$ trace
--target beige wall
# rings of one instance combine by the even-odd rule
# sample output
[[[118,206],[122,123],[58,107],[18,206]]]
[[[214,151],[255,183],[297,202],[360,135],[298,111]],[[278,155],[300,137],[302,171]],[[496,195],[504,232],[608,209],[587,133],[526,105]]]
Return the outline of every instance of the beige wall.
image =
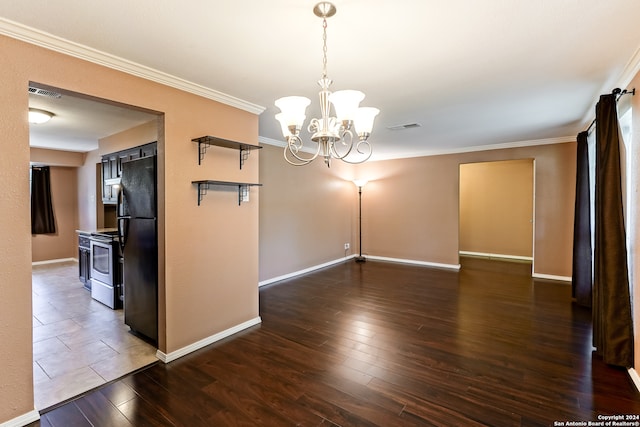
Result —
[[[354,229],[354,208],[357,209],[357,189],[351,181],[354,177],[354,169],[340,161],[334,161],[329,169],[320,158],[306,166],[297,167],[289,165],[283,158],[283,148],[266,145],[260,152],[260,181],[263,185],[260,192],[260,281],[268,280],[342,258],[357,251],[357,243],[352,233]],[[345,252],[343,243],[350,243],[352,250]]]
[[[458,265],[458,168],[459,160],[454,156],[432,156],[428,157],[371,162],[360,166],[360,177],[370,180],[363,192],[363,252],[371,255],[440,264]]]
[[[575,141],[562,144],[555,144],[407,159],[402,159],[365,163],[359,167],[359,175],[370,180],[364,190],[363,199],[363,245],[366,252],[373,255],[451,265],[458,265],[459,192],[458,187],[459,165],[467,163],[523,159],[535,159],[535,204],[534,273],[565,277],[571,276],[571,269],[573,222],[573,209],[575,193]]]
[[[32,163],[53,166],[58,166],[79,167],[83,165],[85,160],[86,154],[84,153],[55,150],[39,148],[32,148],[30,150],[30,160]]]
[[[82,166],[86,157],[85,153],[80,153],[38,148],[30,148],[30,159],[31,163],[51,166],[51,187],[57,226],[57,233],[53,235],[40,235],[32,236],[32,262],[70,258],[77,258],[77,236],[75,231],[78,227],[78,197],[77,193],[78,179],[78,167]]]
[[[460,251],[523,257],[533,257],[533,161],[529,159],[464,164],[460,165],[460,204],[459,208],[460,220]]]
[[[78,224],[77,195],[77,169],[69,167],[59,167],[51,166],[50,171],[51,193],[56,226],[56,233],[48,234],[32,235],[32,262],[70,258],[77,258],[77,236],[75,231]]]
[[[350,180],[356,177],[370,180],[363,190],[363,254],[451,266],[457,266],[459,262],[459,168],[460,164],[525,159],[529,162],[533,159],[535,167],[535,238],[534,273],[562,277],[571,277],[573,214],[575,187],[575,142],[417,158],[378,161],[352,166],[336,161],[329,170],[321,163],[295,168],[283,162],[281,148],[267,146],[262,150],[260,178],[265,186],[261,191],[260,222],[260,280],[265,281],[344,257],[343,247],[346,236],[351,236],[351,254],[357,253],[357,190]]]
[[[200,208],[196,202],[196,190],[190,181],[200,179],[216,179],[250,181],[258,181],[258,162],[249,160],[241,172],[237,166],[237,152],[225,149],[210,149],[201,167],[197,165],[197,146],[191,142],[192,138],[208,134],[256,144],[258,133],[258,120],[256,115],[146,80],[5,37],[0,37],[0,49],[7,60],[0,69],[0,91],[4,95],[0,107],[0,179],[3,189],[3,201],[0,207],[0,256],[3,261],[0,270],[0,357],[0,423],[33,411],[31,275],[31,244],[28,197],[29,185],[28,163],[30,158],[28,125],[25,114],[28,108],[28,86],[30,81],[165,113],[159,134],[159,187],[164,190],[159,196],[160,283],[160,350],[168,353],[258,317],[258,211],[259,191],[253,189],[251,202],[238,207],[234,195],[224,192],[209,192]]]

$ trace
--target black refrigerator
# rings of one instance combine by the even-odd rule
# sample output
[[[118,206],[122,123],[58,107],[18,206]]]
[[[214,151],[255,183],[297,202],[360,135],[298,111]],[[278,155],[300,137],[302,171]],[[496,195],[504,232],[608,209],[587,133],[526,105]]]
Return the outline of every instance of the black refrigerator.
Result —
[[[157,188],[156,155],[122,162],[121,187],[118,197],[117,216],[118,231],[123,258],[124,316],[124,323],[130,327],[132,332],[157,344],[158,334],[158,254],[157,231],[157,211],[156,192]]]

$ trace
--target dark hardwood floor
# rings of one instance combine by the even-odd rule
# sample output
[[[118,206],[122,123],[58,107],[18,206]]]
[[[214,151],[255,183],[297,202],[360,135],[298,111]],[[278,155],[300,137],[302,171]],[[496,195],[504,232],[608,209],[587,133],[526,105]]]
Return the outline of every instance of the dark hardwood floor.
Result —
[[[554,422],[597,421],[601,415],[640,414],[640,398],[625,370],[609,367],[592,354],[590,312],[572,305],[568,283],[531,279],[529,264],[465,258],[460,272],[381,262],[348,262],[260,289],[261,324],[166,365],[159,363],[109,384],[46,413],[33,426],[305,426],[552,426]]]

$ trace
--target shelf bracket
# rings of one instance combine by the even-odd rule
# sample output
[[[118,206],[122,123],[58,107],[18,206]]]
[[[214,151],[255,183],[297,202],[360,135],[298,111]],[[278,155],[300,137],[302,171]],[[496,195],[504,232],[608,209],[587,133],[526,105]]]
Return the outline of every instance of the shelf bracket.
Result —
[[[198,146],[199,156],[198,165],[201,165],[202,160],[203,160],[208,148],[211,144],[206,140],[202,138],[198,140]]]
[[[241,170],[245,162],[248,158],[251,150],[260,149],[263,147],[261,146],[244,143],[208,136],[201,136],[203,137],[193,138],[192,141],[198,143],[198,154],[199,156],[198,165],[201,165],[207,151],[210,146],[216,146],[239,150],[239,165]]]
[[[209,186],[220,186],[237,188],[238,196],[238,205],[240,206],[243,201],[248,201],[250,190],[251,187],[255,186],[259,187],[263,184],[255,183],[236,182],[207,180],[203,180],[201,181],[192,181],[192,184],[197,184],[198,200],[198,206],[200,206],[202,199],[206,195],[208,190],[213,188]]]
[[[249,186],[247,185],[239,185],[238,188],[238,205],[240,206],[245,197],[248,198],[249,192]]]
[[[244,163],[248,158],[251,150],[242,147],[239,149],[240,165],[240,169],[241,171]]]
[[[205,195],[206,195],[209,188],[209,184],[207,183],[199,183],[197,184],[198,190],[198,206],[200,206],[201,202],[201,201]]]

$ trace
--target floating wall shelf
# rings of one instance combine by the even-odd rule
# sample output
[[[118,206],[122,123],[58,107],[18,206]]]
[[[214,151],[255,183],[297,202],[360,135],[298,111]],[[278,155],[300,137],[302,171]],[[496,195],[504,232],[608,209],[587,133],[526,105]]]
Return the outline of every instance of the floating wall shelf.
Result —
[[[261,149],[261,146],[248,144],[219,138],[211,136],[203,136],[201,137],[192,139],[192,141],[197,143],[198,145],[199,158],[198,163],[200,165],[206,153],[208,147],[213,146],[235,149],[239,150],[240,169],[241,169],[251,150]]]
[[[238,205],[240,206],[243,199],[243,195],[247,193],[250,187],[255,186],[262,186],[262,184],[252,183],[231,182],[227,181],[205,180],[198,181],[192,181],[192,184],[196,184],[198,189],[198,206],[200,206],[201,201],[204,195],[206,195],[208,190],[210,186],[221,186],[238,187]]]

